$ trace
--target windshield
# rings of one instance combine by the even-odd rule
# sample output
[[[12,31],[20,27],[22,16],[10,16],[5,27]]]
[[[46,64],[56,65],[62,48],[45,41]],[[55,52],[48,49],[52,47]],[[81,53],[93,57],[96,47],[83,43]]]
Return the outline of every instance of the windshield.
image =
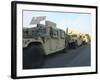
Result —
[[[72,37],[77,37],[77,35],[72,35]]]

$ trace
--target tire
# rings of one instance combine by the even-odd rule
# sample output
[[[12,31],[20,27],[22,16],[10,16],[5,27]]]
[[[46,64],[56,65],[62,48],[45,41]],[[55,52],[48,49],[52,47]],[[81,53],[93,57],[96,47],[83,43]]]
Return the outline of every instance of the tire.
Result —
[[[41,68],[44,63],[44,51],[42,45],[37,44],[33,44],[31,45],[30,45],[26,48],[23,49],[23,69],[28,69]]]
[[[68,52],[67,51],[66,49],[68,48],[65,48],[61,51],[64,53]]]

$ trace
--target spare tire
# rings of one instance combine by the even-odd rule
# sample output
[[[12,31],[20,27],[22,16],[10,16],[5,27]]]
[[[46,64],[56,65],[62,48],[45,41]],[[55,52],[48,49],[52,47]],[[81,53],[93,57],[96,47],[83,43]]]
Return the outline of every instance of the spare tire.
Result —
[[[32,44],[27,47],[28,48],[23,48],[23,69],[28,69],[41,68],[44,63],[44,50],[41,44]]]

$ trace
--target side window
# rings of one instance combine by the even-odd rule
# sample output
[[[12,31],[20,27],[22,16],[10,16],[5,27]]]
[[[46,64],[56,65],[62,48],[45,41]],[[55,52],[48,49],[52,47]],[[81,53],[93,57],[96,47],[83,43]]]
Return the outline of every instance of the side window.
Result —
[[[65,32],[61,30],[60,31],[60,37],[63,39],[65,39]]]
[[[53,28],[51,28],[50,34],[52,38],[58,38],[58,30]]]
[[[58,37],[58,31],[55,29],[53,29],[53,37],[56,38]]]

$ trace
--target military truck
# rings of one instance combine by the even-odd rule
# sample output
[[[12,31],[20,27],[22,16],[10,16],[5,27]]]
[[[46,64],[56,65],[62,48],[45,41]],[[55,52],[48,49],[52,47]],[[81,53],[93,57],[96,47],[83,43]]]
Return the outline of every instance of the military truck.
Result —
[[[40,23],[42,20],[42,23],[45,18],[43,17],[38,17],[38,19],[36,17],[34,21],[33,18],[31,22],[33,24],[35,24],[35,26],[30,28],[27,28],[23,27],[23,69],[28,69],[39,68],[43,65],[44,61],[45,55],[53,54],[54,53],[65,49],[66,47],[65,40],[66,34],[65,36],[65,31],[62,30],[56,27],[57,26],[56,23],[46,20],[45,19],[45,24]],[[41,20],[39,21],[35,21],[37,20]]]

